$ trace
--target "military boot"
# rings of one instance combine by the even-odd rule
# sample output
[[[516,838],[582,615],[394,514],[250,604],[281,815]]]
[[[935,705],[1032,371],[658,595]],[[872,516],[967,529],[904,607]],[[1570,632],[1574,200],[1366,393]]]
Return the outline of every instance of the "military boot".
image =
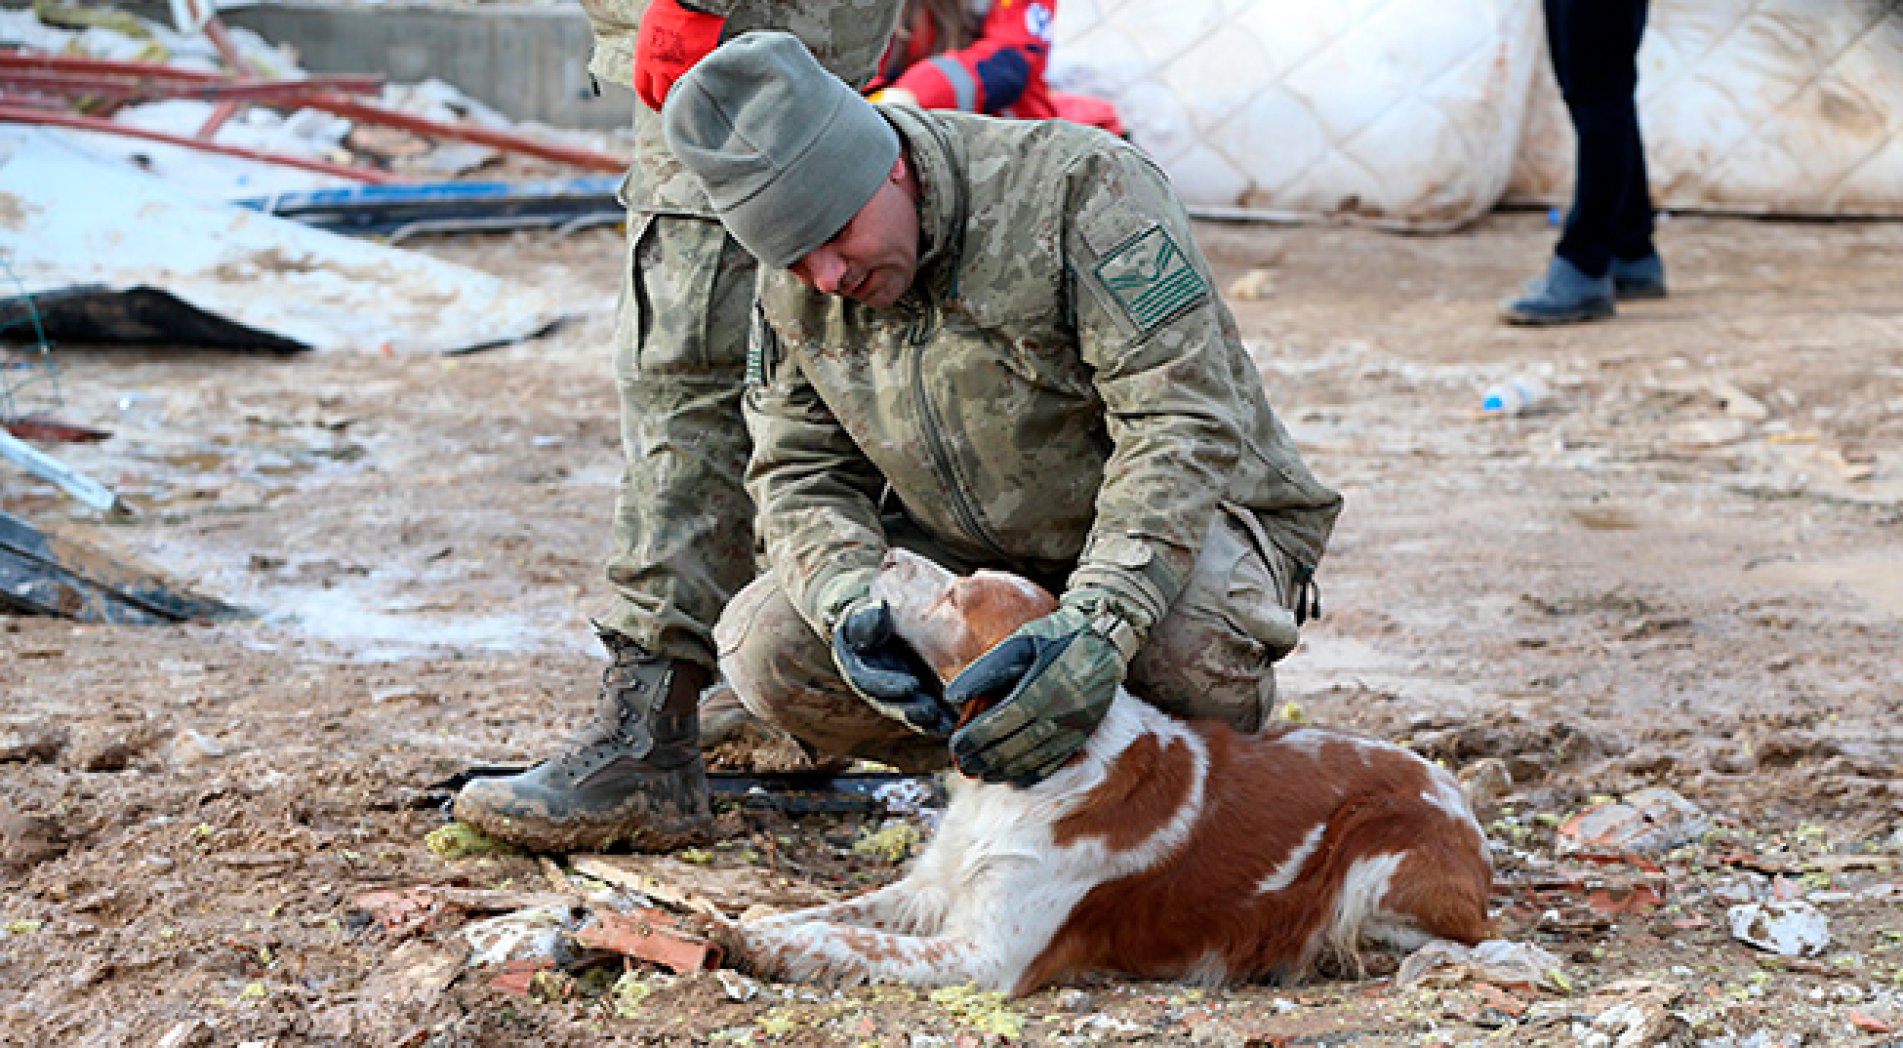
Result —
[[[472,780],[456,795],[455,817],[488,835],[534,851],[560,853],[622,844],[637,850],[661,851],[707,841],[710,818],[706,773],[699,749],[697,703],[709,671],[692,663],[655,657],[616,633],[597,630],[610,655],[593,719],[552,757],[517,775]]]

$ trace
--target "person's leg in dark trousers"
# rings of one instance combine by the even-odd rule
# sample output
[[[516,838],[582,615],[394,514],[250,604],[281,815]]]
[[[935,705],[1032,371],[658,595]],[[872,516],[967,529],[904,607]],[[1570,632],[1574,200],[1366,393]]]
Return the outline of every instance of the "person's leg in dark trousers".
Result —
[[[1616,297],[1657,297],[1664,293],[1663,271],[1652,246],[1653,217],[1636,105],[1637,55],[1647,16],[1647,0],[1544,0],[1548,46],[1554,72],[1576,133],[1575,189],[1572,205],[1547,274],[1503,309],[1504,320],[1518,324],[1564,324],[1613,316]]]
[[[1638,49],[1647,17],[1647,0],[1545,0],[1548,42],[1556,78],[1577,136],[1574,197],[1556,253],[1593,278],[1607,274],[1614,259],[1639,260],[1652,254],[1653,219],[1636,103]]]

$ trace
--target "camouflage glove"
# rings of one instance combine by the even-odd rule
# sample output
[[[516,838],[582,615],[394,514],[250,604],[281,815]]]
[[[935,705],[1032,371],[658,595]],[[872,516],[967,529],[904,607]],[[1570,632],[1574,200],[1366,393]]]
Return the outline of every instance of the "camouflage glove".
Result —
[[[956,725],[955,714],[928,690],[925,682],[936,678],[893,631],[892,618],[887,604],[868,595],[852,601],[838,618],[833,635],[834,662],[853,691],[880,713],[904,724],[914,732],[934,738],[948,738]]]
[[[951,754],[961,773],[995,783],[1006,782],[1023,788],[1045,780],[1081,749],[1107,712],[1140,638],[1138,620],[1122,611],[1108,590],[1086,589],[1066,594],[1058,611],[1026,625],[967,667],[946,688],[946,702],[956,708],[977,697],[1006,693],[1003,699],[952,735]]]

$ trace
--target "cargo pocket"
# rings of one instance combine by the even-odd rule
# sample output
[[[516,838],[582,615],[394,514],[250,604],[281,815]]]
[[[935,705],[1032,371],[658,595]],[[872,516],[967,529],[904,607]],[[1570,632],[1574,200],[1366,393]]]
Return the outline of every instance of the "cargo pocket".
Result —
[[[1248,598],[1239,602],[1239,613],[1250,626],[1250,632],[1269,646],[1276,660],[1286,656],[1299,640],[1298,628],[1303,618],[1300,605],[1305,581],[1296,562],[1281,550],[1269,536],[1255,511],[1226,501],[1222,506],[1231,527],[1237,529],[1254,555],[1237,564],[1237,577],[1232,583],[1232,596]]]
[[[614,323],[614,372],[617,383],[624,385],[639,374],[639,352],[644,319],[643,298],[638,277],[638,253],[655,216],[648,214],[629,214],[623,255],[624,261]]]
[[[1294,647],[1296,632],[1292,616],[1276,602],[1277,583],[1250,533],[1225,507],[1211,524],[1187,585],[1134,659],[1130,676],[1132,691],[1173,715],[1219,719],[1244,732],[1254,732],[1267,720],[1275,693],[1273,663]]]
[[[754,289],[755,263],[718,223],[700,218],[661,214],[631,219],[624,289],[617,314],[617,343],[629,356],[617,365],[618,378],[677,378],[737,383],[743,379]]]

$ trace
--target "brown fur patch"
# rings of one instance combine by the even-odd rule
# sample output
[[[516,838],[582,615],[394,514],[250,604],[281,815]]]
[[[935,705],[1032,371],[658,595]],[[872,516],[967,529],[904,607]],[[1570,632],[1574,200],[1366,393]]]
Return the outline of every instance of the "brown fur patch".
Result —
[[[1302,977],[1313,965],[1345,878],[1356,861],[1404,852],[1381,910],[1411,919],[1426,933],[1471,944],[1486,936],[1491,869],[1477,833],[1420,797],[1430,784],[1425,767],[1403,753],[1332,737],[1318,746],[1287,743],[1284,732],[1247,738],[1218,723],[1200,723],[1211,757],[1203,812],[1187,843],[1152,868],[1092,889],[1015,988],[1020,994],[1088,970],[1116,971],[1149,978],[1176,978],[1216,960],[1229,980]],[[1059,843],[1094,834],[1130,847],[1144,836],[1110,828],[1123,819],[1151,828],[1175,814],[1164,788],[1146,798],[1100,789],[1087,806],[1060,825]],[[1261,883],[1287,862],[1314,825],[1327,826],[1318,845],[1286,889],[1262,893]],[[1131,747],[1151,752],[1123,766],[1142,768],[1160,753],[1148,735]]]
[[[1106,847],[1118,852],[1136,848],[1170,823],[1186,802],[1194,781],[1194,754],[1184,742],[1173,738],[1165,749],[1156,735],[1142,734],[1111,763],[1104,781],[1091,791],[1082,804],[1053,827],[1054,844],[1065,848],[1084,838],[1102,838]]]

